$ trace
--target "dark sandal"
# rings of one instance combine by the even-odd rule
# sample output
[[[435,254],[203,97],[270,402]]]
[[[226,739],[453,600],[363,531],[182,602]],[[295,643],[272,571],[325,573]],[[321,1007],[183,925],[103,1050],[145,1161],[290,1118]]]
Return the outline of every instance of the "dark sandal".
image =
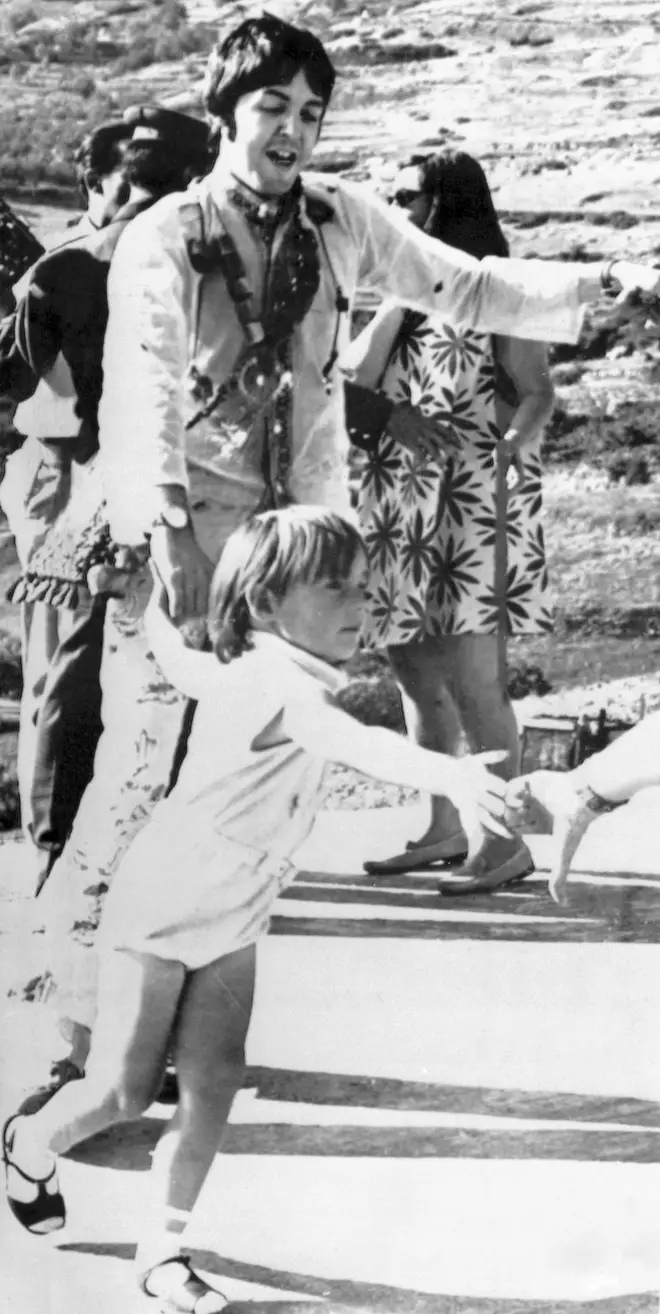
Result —
[[[14,1114],[6,1121],[2,1130],[2,1156],[5,1167],[7,1201],[12,1212],[19,1223],[34,1235],[44,1235],[64,1227],[66,1219],[65,1203],[58,1188],[51,1193],[46,1190],[47,1183],[53,1181],[57,1187],[57,1170],[55,1165],[46,1178],[38,1179],[31,1176],[22,1170],[11,1157],[10,1136],[10,1127],[19,1115]],[[36,1200],[24,1201],[11,1196],[9,1189],[9,1168],[15,1172],[26,1181],[38,1188]]]
[[[142,1278],[140,1284],[146,1295],[162,1301],[160,1308],[161,1314],[218,1314],[229,1306],[230,1302],[223,1293],[211,1287],[193,1271],[188,1257],[182,1255],[178,1255],[155,1266],[159,1268],[175,1263],[185,1268],[189,1274],[182,1283],[181,1289],[183,1301],[173,1297],[159,1296],[148,1289],[149,1272]]]

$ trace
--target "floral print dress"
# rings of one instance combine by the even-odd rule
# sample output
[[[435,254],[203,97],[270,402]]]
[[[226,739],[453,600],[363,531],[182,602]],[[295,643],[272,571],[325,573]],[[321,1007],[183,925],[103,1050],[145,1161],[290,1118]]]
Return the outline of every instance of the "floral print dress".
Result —
[[[450,323],[407,313],[380,387],[395,402],[407,401],[439,421],[439,458],[418,459],[387,434],[365,458],[360,477],[358,509],[372,567],[363,637],[369,648],[405,644],[432,635],[458,633],[517,634],[547,631],[551,627],[542,522],[541,467],[537,448],[525,456],[525,484],[508,500],[502,473],[498,474],[497,447],[500,435],[495,414],[495,367],[491,337]],[[445,455],[441,440],[443,429],[458,443],[458,454]]]

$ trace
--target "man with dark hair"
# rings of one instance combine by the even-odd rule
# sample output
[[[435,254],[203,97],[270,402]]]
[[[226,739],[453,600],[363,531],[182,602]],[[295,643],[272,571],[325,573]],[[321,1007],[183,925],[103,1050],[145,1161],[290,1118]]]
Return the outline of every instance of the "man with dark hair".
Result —
[[[79,191],[85,208],[82,224],[96,228],[103,227],[128,199],[128,190],[123,171],[123,159],[125,146],[131,135],[131,127],[123,121],[100,126],[87,134],[75,152],[73,157]]]
[[[209,135],[205,123],[160,107],[139,105],[128,112],[122,122],[103,126],[87,136],[74,156],[80,185],[87,202],[87,212],[62,244],[42,257],[32,270],[0,349],[0,392],[16,399],[30,398],[17,411],[16,426],[29,436],[23,450],[9,461],[29,466],[34,449],[37,468],[28,498],[16,496],[10,468],[2,498],[19,546],[24,575],[14,596],[22,601],[30,632],[25,655],[26,688],[20,750],[20,777],[24,827],[38,852],[37,890],[62,848],[93,766],[93,756],[100,729],[99,670],[105,602],[87,598],[84,587],[74,586],[55,559],[48,574],[34,568],[51,526],[78,497],[75,485],[87,486],[86,465],[98,446],[98,408],[102,384],[102,350],[107,317],[107,275],[117,242],[129,222],[167,191],[185,186],[204,160]]]
[[[254,510],[293,501],[316,503],[350,515],[343,380],[337,359],[350,340],[350,311],[358,284],[370,286],[426,314],[438,312],[491,332],[576,341],[584,304],[600,296],[605,285],[658,293],[660,274],[619,260],[595,271],[593,265],[491,259],[481,262],[426,236],[359,186],[306,174],[334,85],[334,70],[319,39],[267,14],[241,23],[213,52],[208,67],[205,104],[220,141],[217,160],[208,176],[183,195],[168,197],[132,223],[118,249],[109,275],[109,318],[104,351],[104,386],[99,415],[100,459],[114,541],[151,557],[167,591],[170,614],[178,623],[204,617],[212,568],[229,533]],[[127,848],[166,789],[186,704],[157,669],[141,621],[150,586],[149,572],[142,568],[108,609],[102,674],[104,730],[97,753],[94,778],[85,795],[64,855],[51,876],[46,897],[69,892],[69,936],[64,951],[64,979],[58,975],[59,1007],[82,1033],[92,1025],[95,1007],[95,955],[76,943],[76,926],[98,922],[99,902]],[[190,1309],[187,1268],[168,1261],[168,1310]],[[150,1289],[166,1281],[161,1263]],[[172,1258],[178,1254],[178,1238],[172,1235]]]
[[[86,136],[74,156],[77,181],[86,209],[52,253],[43,255],[15,286],[14,313],[5,321],[0,338],[0,392],[5,402],[18,403],[13,422],[19,436],[17,448],[7,461],[0,492],[0,500],[15,539],[21,568],[27,568],[31,555],[66,504],[70,495],[72,442],[77,443],[81,426],[70,368],[61,349],[65,335],[58,320],[52,316],[58,285],[73,298],[76,289],[61,275],[61,253],[102,234],[129,195],[121,170],[122,150],[133,129],[121,121],[100,126]],[[79,619],[72,610],[65,612],[44,601],[26,597],[21,606],[23,673],[18,769],[22,824],[28,840],[35,842],[34,788],[37,745],[36,723],[50,663],[59,643]],[[36,886],[44,874],[43,856],[36,847]],[[84,754],[76,751],[67,758],[71,769]],[[90,290],[93,305],[96,297],[95,287]],[[76,371],[83,376],[85,363]]]

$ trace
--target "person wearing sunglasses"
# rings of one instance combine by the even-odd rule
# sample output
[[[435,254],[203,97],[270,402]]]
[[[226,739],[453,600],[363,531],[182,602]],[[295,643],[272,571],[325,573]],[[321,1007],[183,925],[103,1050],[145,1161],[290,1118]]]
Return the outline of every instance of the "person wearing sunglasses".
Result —
[[[357,382],[378,384],[395,405],[381,439],[370,448],[362,468],[358,507],[372,563],[364,641],[387,652],[400,688],[409,733],[423,746],[459,756],[467,750],[505,749],[508,756],[498,771],[514,777],[519,765],[517,724],[507,690],[506,635],[547,631],[550,625],[541,510],[539,445],[543,426],[553,408],[553,390],[543,343],[491,335],[443,316],[429,317],[387,304],[351,347]],[[462,152],[448,151],[406,164],[393,183],[390,203],[432,238],[477,257],[508,257],[508,245],[499,224],[486,178],[477,160]],[[393,858],[364,864],[370,873],[455,866],[469,878],[446,886],[454,895],[494,888],[522,878],[533,870],[530,852],[521,837],[491,839],[470,869],[461,866],[466,844],[451,804],[437,797],[426,833]]]

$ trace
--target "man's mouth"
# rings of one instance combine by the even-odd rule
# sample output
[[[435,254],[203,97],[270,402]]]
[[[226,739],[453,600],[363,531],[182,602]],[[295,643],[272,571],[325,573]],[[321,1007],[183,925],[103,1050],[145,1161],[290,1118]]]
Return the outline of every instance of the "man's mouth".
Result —
[[[271,148],[265,152],[268,159],[277,167],[283,170],[288,170],[294,167],[297,162],[298,156],[295,150],[283,148]]]

